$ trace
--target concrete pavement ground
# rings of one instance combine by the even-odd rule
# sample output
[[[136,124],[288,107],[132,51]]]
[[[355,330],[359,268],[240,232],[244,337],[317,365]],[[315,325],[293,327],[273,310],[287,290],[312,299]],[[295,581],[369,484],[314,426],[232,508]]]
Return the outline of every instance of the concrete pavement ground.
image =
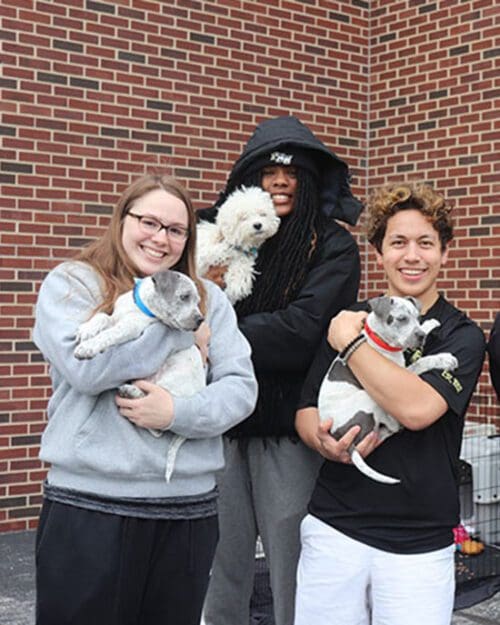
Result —
[[[35,592],[34,583],[34,551],[35,533],[31,531],[0,534],[0,625],[34,625],[35,621],[34,614]],[[490,586],[489,592],[496,592],[493,596],[469,607],[454,611],[452,625],[500,625],[500,585],[499,580],[495,578]],[[252,618],[252,625],[259,625],[256,620]]]
[[[35,621],[34,613],[35,595],[34,570],[34,550],[35,534],[32,530],[27,532],[4,533],[0,534],[0,625],[34,625]]]

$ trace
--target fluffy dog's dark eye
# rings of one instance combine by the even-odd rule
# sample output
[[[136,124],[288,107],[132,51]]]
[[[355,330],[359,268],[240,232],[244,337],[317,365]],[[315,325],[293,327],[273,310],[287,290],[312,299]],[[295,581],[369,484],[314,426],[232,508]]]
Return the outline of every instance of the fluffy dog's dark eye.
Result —
[[[397,318],[400,323],[407,323],[409,319],[406,315],[401,315]]]
[[[189,300],[190,298],[190,297],[189,293],[184,293],[180,295],[180,299],[185,302]]]

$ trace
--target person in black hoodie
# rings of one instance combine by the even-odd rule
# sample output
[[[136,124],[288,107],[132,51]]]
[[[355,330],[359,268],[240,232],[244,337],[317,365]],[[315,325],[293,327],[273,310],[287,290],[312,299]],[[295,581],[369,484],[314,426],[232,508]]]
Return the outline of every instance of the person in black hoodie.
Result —
[[[240,328],[251,344],[253,361],[259,385],[259,397],[254,414],[225,435],[226,467],[219,481],[220,494],[219,507],[220,539],[215,558],[204,611],[206,625],[241,625],[249,622],[249,606],[253,588],[256,540],[261,537],[270,571],[276,625],[290,625],[293,620],[296,569],[299,553],[299,528],[319,467],[319,458],[300,441],[294,426],[294,417],[303,381],[319,342],[330,318],[356,300],[360,276],[359,252],[354,238],[336,219],[355,225],[363,205],[351,194],[347,165],[332,152],[298,118],[290,116],[267,120],[258,125],[232,170],[223,193],[213,208],[199,212],[203,219],[214,219],[217,209],[231,192],[241,185],[259,185],[270,193],[281,222],[278,233],[262,245],[256,261],[257,277],[250,295],[235,305]]]

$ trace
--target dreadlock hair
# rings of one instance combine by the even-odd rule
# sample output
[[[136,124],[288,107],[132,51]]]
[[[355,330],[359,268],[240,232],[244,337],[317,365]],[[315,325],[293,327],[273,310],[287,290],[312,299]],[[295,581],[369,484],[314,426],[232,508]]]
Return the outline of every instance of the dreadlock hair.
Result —
[[[304,281],[316,248],[317,240],[324,228],[326,218],[320,210],[318,183],[310,172],[302,168],[297,168],[297,189],[293,211],[282,219],[277,234],[265,242],[259,250],[255,267],[257,276],[250,295],[235,304],[236,313],[240,318],[252,313],[261,312],[272,312],[283,308],[295,298]],[[256,172],[240,181],[246,186],[261,186],[261,172]]]
[[[292,212],[281,219],[281,223],[277,233],[263,243],[259,250],[255,265],[256,275],[251,294],[234,305],[238,318],[242,318],[252,313],[271,312],[285,308],[296,296],[304,282],[317,247],[318,240],[325,228],[327,218],[320,209],[320,199],[317,179],[307,169],[297,168],[297,188]],[[256,428],[261,432],[272,426],[273,421],[279,413],[279,407],[283,402],[282,378],[278,372],[268,371],[265,376],[258,375],[259,393],[255,409],[251,416],[231,429],[228,437],[238,440],[238,444],[244,448]],[[244,177],[237,184],[261,186],[262,171]],[[229,194],[234,189],[227,189]]]

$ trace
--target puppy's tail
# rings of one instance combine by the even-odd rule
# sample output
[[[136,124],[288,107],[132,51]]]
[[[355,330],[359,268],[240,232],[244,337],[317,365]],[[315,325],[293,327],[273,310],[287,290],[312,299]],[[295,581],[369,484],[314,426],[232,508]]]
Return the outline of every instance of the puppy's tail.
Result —
[[[368,465],[363,458],[355,448],[351,454],[351,458],[353,463],[358,469],[362,473],[368,477],[378,482],[388,484],[393,484],[400,483],[400,480],[383,474],[375,470]]]
[[[186,439],[179,435],[175,435],[171,440],[168,448],[166,465],[165,476],[166,481],[170,483],[171,476],[173,472],[177,453],[179,449]]]

